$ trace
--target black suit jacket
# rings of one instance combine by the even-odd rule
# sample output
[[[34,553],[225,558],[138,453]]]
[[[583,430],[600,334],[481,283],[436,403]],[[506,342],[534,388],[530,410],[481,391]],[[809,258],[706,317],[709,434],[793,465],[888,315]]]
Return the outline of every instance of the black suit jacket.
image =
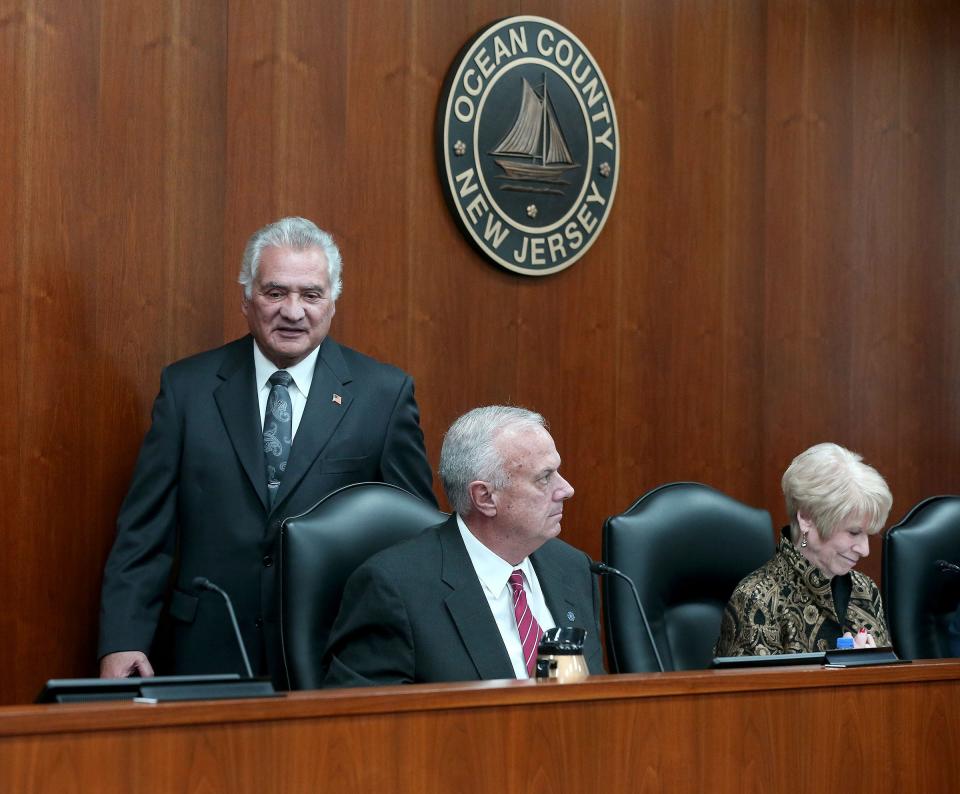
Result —
[[[452,515],[445,523],[426,530],[415,538],[372,556],[348,580],[324,658],[326,687],[515,678],[515,674],[487,600]],[[554,538],[530,556],[550,611],[558,626],[576,626],[588,630],[584,654],[591,674],[604,673],[599,635],[599,595],[585,554]]]
[[[326,338],[321,346],[309,395],[273,509],[269,508],[251,336],[247,337],[175,363],[164,370],[152,418],[118,521],[117,536],[106,565],[102,592],[99,655],[126,650],[146,651],[160,671],[184,674],[242,671],[242,663],[222,599],[212,593],[197,594],[190,585],[194,576],[206,576],[230,594],[251,662],[258,674],[272,673],[276,682],[283,686],[276,593],[276,556],[280,525],[284,517],[302,512],[333,490],[354,482],[378,480],[396,484],[435,504],[411,377]],[[161,614],[169,618],[158,635]]]

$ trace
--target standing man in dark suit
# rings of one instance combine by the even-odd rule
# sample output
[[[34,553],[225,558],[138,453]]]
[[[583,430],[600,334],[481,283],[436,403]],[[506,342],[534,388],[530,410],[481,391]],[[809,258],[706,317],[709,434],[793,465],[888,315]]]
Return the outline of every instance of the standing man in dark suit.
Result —
[[[443,441],[439,474],[454,513],[446,522],[370,558],[349,578],[325,656],[325,687],[516,678],[533,675],[538,640],[544,630],[560,625],[587,629],[584,653],[591,674],[603,673],[598,616],[598,591],[585,554],[555,538],[560,532],[563,503],[574,494],[572,486],[559,474],[560,458],[542,416],[522,408],[494,406],[475,409],[455,421]]]
[[[275,586],[279,527],[284,517],[300,513],[333,490],[350,483],[377,479],[396,484],[427,500],[435,502],[411,378],[403,372],[338,344],[328,333],[341,289],[341,256],[331,236],[303,218],[284,218],[257,231],[246,245],[239,281],[243,288],[241,307],[251,335],[173,364],[163,371],[150,429],[143,444],[128,493],[119,514],[117,536],[105,568],[102,593],[99,652],[101,677],[149,676],[154,673],[150,658],[170,658],[163,672],[190,674],[242,671],[242,661],[222,599],[214,594],[194,591],[193,577],[204,576],[231,595],[247,651],[256,674],[269,674],[284,687]]]

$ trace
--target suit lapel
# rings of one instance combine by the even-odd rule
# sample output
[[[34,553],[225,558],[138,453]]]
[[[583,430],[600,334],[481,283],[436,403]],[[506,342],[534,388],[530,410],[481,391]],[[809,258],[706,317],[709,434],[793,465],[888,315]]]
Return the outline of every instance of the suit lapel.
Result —
[[[315,367],[309,395],[291,450],[291,454],[276,497],[275,508],[280,506],[295,489],[324,448],[351,406],[353,398],[347,387],[352,378],[338,344],[328,336],[322,343]],[[317,494],[318,499],[325,494]]]
[[[574,594],[560,571],[547,560],[542,550],[533,553],[530,558],[535,569],[543,592],[547,607],[557,626],[571,625],[580,620],[576,614],[576,603]],[[590,624],[590,616],[584,616],[588,628]]]
[[[462,540],[454,513],[439,531],[442,558],[441,569],[441,579],[453,590],[444,601],[461,639],[478,672],[480,678],[486,680],[515,678],[515,673],[490,609],[487,599]]]
[[[228,353],[217,375],[223,381],[214,392],[214,397],[227,433],[244,470],[265,509],[268,503],[265,466],[261,443],[262,430],[260,423],[259,404],[256,391],[255,372],[252,348],[252,337],[248,336],[228,348]]]

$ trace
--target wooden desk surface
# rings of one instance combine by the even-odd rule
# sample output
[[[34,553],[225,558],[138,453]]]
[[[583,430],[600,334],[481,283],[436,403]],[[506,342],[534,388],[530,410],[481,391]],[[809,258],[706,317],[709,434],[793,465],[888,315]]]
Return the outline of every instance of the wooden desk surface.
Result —
[[[277,699],[159,704],[104,703],[0,708],[0,793],[10,792],[238,792],[372,791],[397,792],[651,791],[732,792],[823,791],[830,788],[879,792],[957,792],[960,775],[960,662],[932,661],[904,665],[850,669],[810,667],[597,677],[575,686],[514,681],[293,693]]]

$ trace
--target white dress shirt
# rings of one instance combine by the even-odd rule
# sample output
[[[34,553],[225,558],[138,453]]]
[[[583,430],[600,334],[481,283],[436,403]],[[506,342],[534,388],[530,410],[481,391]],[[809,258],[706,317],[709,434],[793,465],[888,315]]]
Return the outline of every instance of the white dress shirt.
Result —
[[[291,376],[293,381],[288,389],[292,404],[292,438],[295,438],[306,404],[319,352],[319,345],[305,358],[294,366],[285,369]],[[255,374],[262,430],[271,386],[269,380],[270,376],[279,369],[261,351],[255,341],[254,348]]]
[[[529,677],[525,662],[514,610],[512,589],[509,584],[509,578],[514,569],[522,571],[529,608],[544,631],[556,625],[549,611],[535,570],[528,556],[515,566],[502,559],[477,539],[470,531],[461,517],[457,515],[457,523],[468,554],[479,579],[513,667],[516,677],[521,679]]]

